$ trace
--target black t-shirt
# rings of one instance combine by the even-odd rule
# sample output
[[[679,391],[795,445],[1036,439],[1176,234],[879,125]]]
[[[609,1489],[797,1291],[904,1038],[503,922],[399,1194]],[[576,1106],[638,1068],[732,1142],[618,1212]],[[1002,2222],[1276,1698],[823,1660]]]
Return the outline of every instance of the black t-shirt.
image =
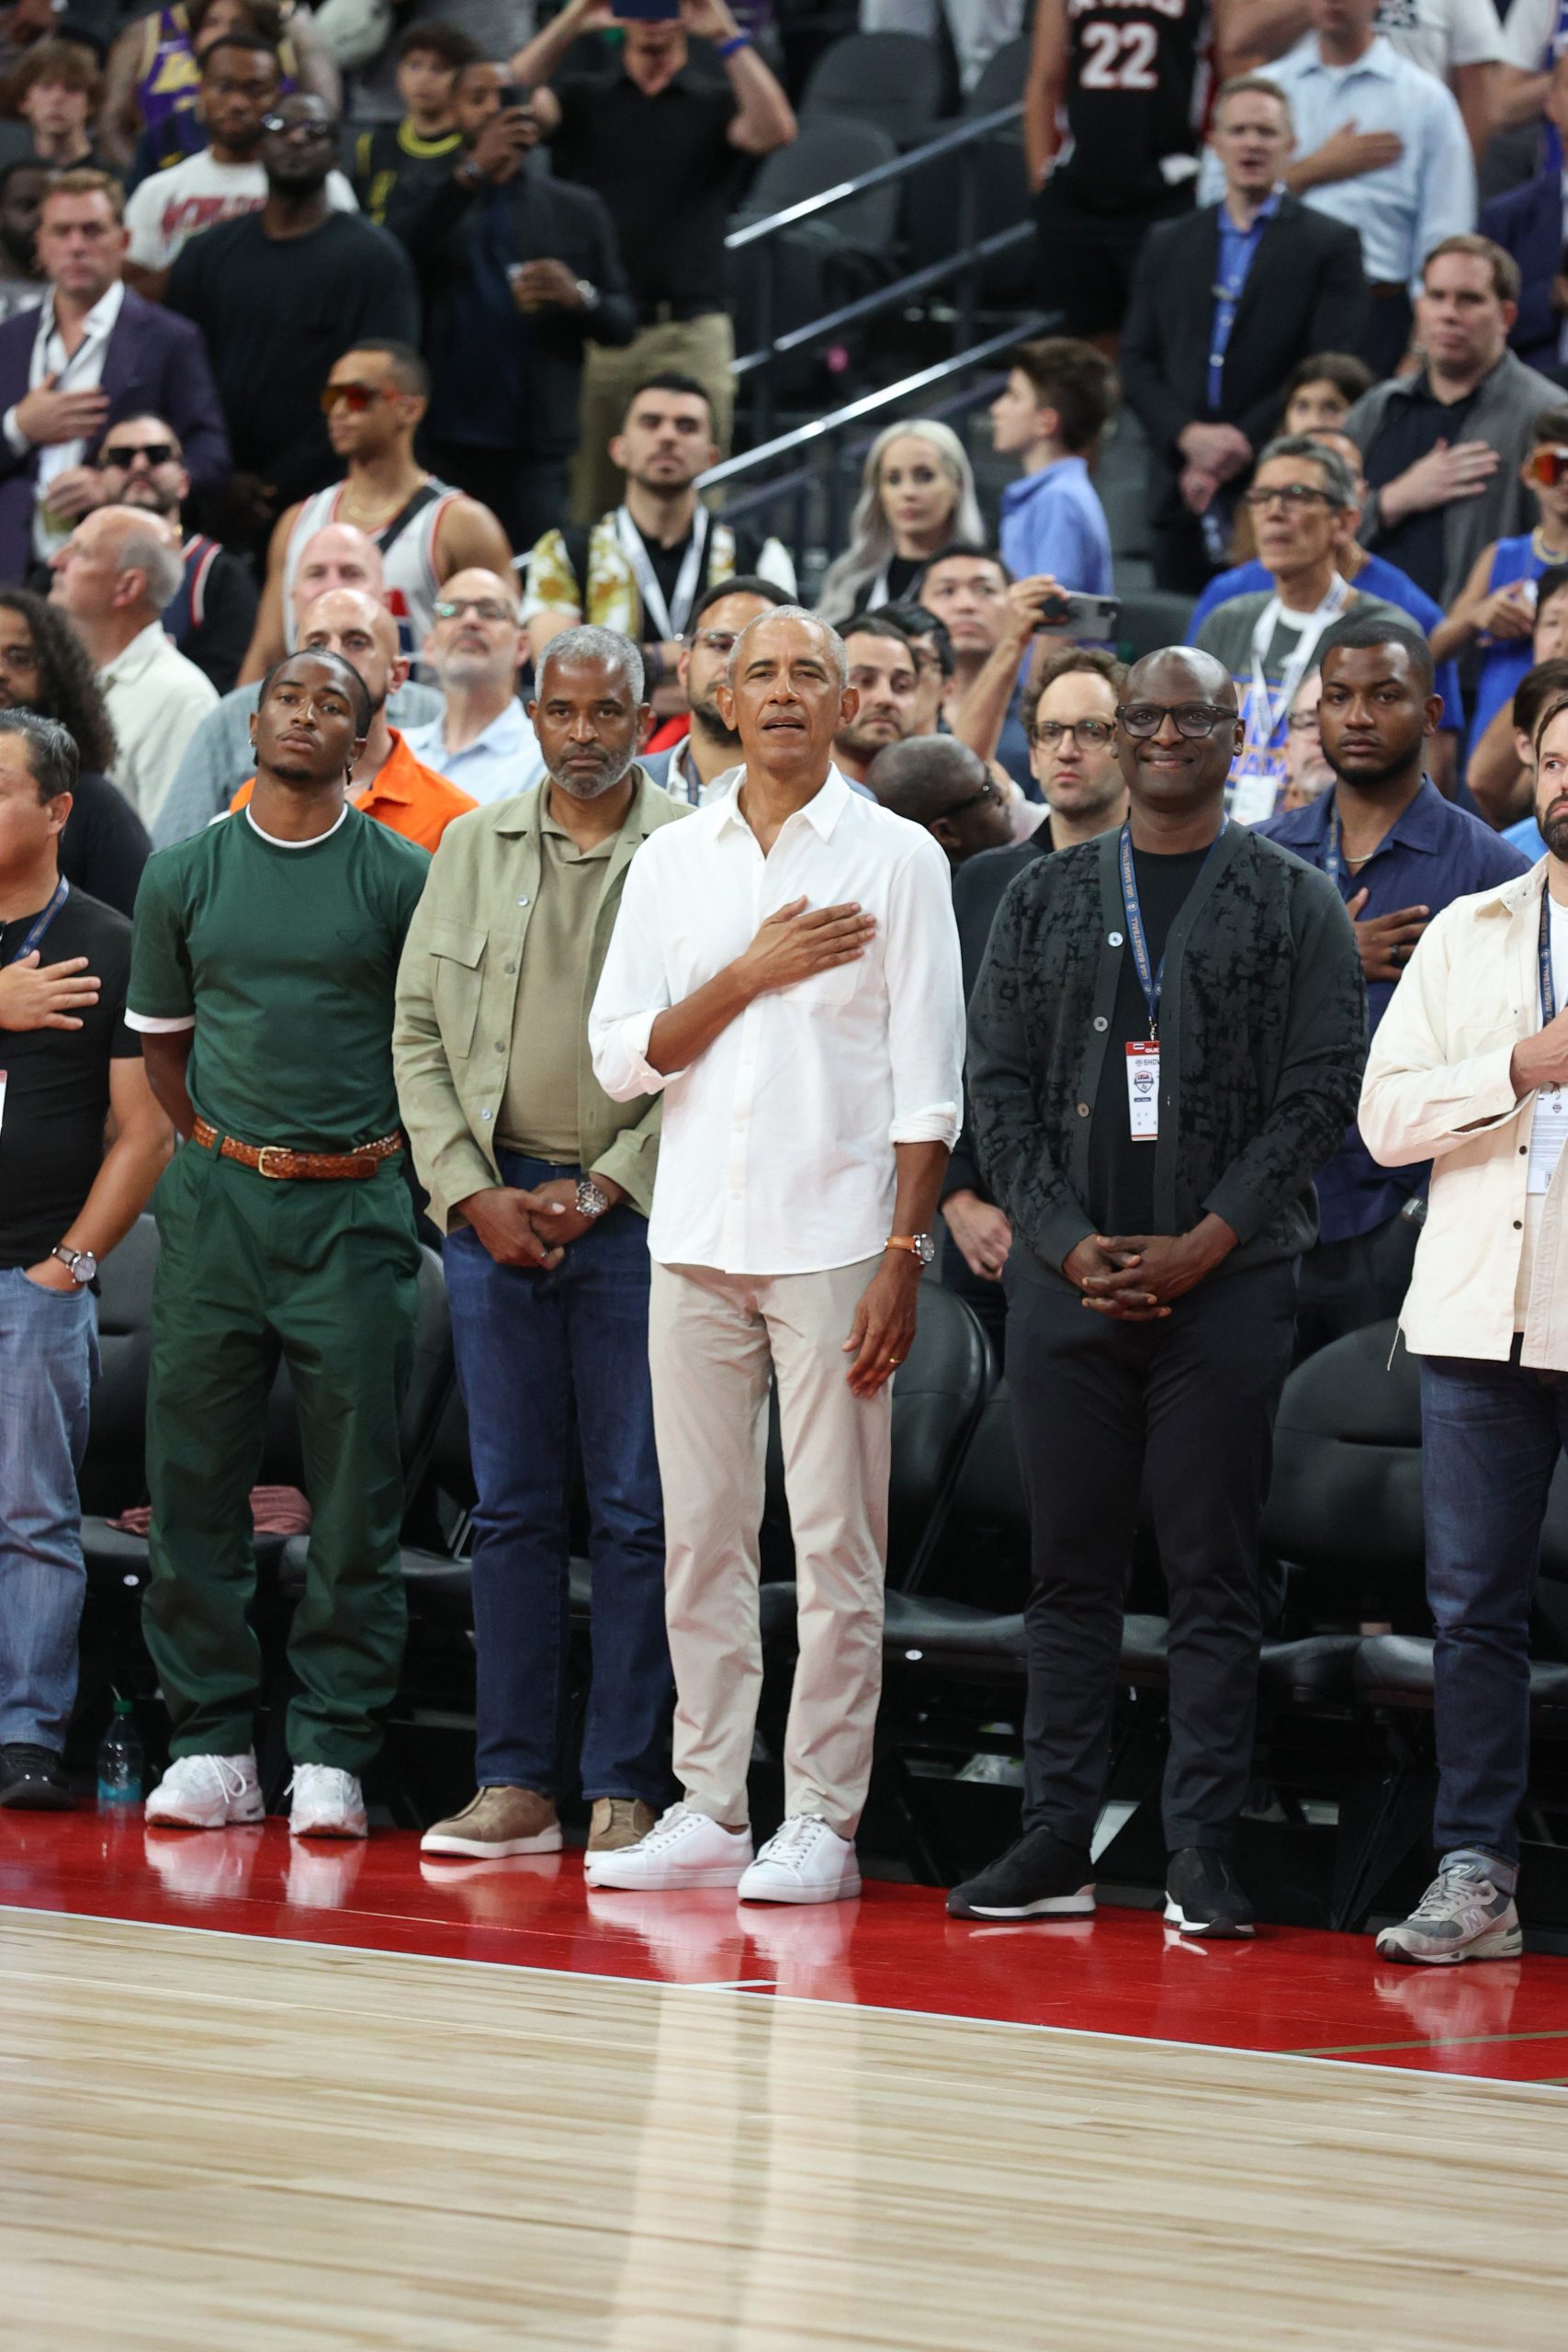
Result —
[[[124,916],[73,888],[38,945],[44,967],[82,956],[101,984],[97,1005],[85,1012],[81,1030],[0,1031],[0,1069],[6,1072],[4,1105],[0,1116],[0,1268],[31,1265],[46,1258],[83,1206],[103,1160],[111,1059],[140,1057],[140,1040],[124,1023],[132,928]],[[0,928],[0,967],[16,956],[39,909]]]
[[[203,332],[229,430],[235,467],[276,484],[281,505],[328,483],[342,470],[327,437],[319,395],[335,359],[367,340],[420,341],[419,304],[412,266],[397,240],[357,216],[333,211],[321,226],[299,237],[275,240],[265,233],[260,212],[226,222],[190,239],[172,266],[165,306],[194,321]]]
[[[1452,445],[1469,437],[1469,418],[1480,388],[1454,404],[1444,404],[1433,396],[1424,375],[1411,394],[1389,401],[1380,428],[1365,457],[1362,471],[1374,492],[1433,449],[1440,437]],[[1444,548],[1444,505],[1439,504],[1408,515],[1391,529],[1377,528],[1375,551],[1405,572],[1436,601],[1442,602],[1447,568]]]
[[[128,917],[132,914],[141,874],[152,852],[151,841],[139,817],[115,786],[102,774],[85,771],[79,775],[73,797],[73,808],[59,846],[59,869],[73,887]],[[47,944],[65,914],[63,909],[46,936],[46,960],[55,960]]]
[[[406,121],[378,125],[361,132],[355,145],[354,188],[367,219],[400,236],[434,191],[448,181],[463,142],[457,129],[430,140],[420,137]]]
[[[1089,1196],[1085,1204],[1098,1232],[1108,1235],[1146,1233],[1153,1230],[1155,1141],[1132,1141],[1126,1076],[1126,1045],[1149,1038],[1148,1011],[1129,938],[1124,946],[1103,1070],[1091,1121],[1089,1153]],[[1133,852],[1139,907],[1152,967],[1157,970],[1170,930],[1203,867],[1209,850],[1172,854]]]
[[[652,98],[644,95],[626,74],[563,77],[550,85],[562,115],[550,146],[557,175],[592,189],[603,198],[614,221],[629,285],[639,306],[676,302],[691,312],[722,311],[727,305],[723,242],[749,162],[727,136],[738,107],[728,85],[705,83],[686,70]]]
[[[1066,108],[1074,147],[1055,175],[1078,204],[1102,213],[1143,210],[1170,197],[1171,186],[1159,168],[1163,158],[1196,153],[1199,119],[1194,101],[1200,59],[1207,31],[1209,0],[1074,0],[1068,12],[1070,31]]]

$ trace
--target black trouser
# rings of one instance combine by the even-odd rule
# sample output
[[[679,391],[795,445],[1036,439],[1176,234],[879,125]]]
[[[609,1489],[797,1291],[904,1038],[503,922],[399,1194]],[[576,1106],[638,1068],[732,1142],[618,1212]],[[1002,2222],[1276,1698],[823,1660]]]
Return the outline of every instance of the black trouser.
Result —
[[[942,1285],[964,1300],[974,1310],[990,1340],[999,1369],[1005,1367],[1008,1302],[1004,1283],[973,1273],[952,1234],[947,1234],[944,1243],[941,1274]]]
[[[1291,1354],[1295,1300],[1294,1265],[1286,1261],[1213,1277],[1176,1303],[1168,1320],[1116,1324],[1087,1307],[1066,1283],[1009,1272],[1009,1379],[1032,1529],[1033,1586],[1026,1614],[1029,1652],[1024,1822],[1087,1849],[1106,1793],[1124,1590],[1142,1489],[1149,1496],[1169,1599],[1169,1750],[1161,1804],[1168,1848],[1227,1847],[1246,1795],[1251,1764],[1262,1617],[1258,1561],[1258,1529],[1271,1468],[1273,1419]]]
[[[519,450],[483,447],[431,436],[424,445],[424,461],[435,474],[489,507],[500,521],[515,555],[526,555],[539,537],[551,528],[565,527],[570,520],[568,460],[530,460]]]
[[[1152,559],[1155,585],[1159,591],[1195,598],[1202,594],[1218,567],[1211,560],[1202,529],[1201,519],[1194,514],[1183,514],[1152,526]]]
[[[1300,1261],[1295,1355],[1298,1362],[1348,1333],[1398,1315],[1410,1283],[1420,1227],[1401,1213],[1362,1235],[1318,1244]]]
[[[1152,226],[1191,209],[1195,181],[1188,181],[1145,209],[1112,213],[1096,212],[1077,204],[1057,175],[1046,179],[1035,199],[1037,288],[1043,308],[1062,312],[1064,331],[1077,336],[1118,333],[1126,315],[1134,268],[1144,239]]]

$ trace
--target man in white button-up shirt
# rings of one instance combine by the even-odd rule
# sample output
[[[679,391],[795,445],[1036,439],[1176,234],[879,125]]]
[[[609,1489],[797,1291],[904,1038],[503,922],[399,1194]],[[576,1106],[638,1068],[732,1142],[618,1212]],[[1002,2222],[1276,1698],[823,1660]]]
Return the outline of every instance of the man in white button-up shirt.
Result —
[[[1427,1592],[1435,1623],[1434,1692],[1438,1784],[1433,1827],[1439,1873],[1410,1917],[1378,1937],[1381,1957],[1438,1963],[1517,1957],[1522,1945],[1515,1894],[1520,1851],[1516,1818],[1529,1782],[1530,1605],[1549,1487],[1568,1439],[1568,1235],[1563,1223],[1568,1090],[1568,700],[1557,698],[1536,728],[1536,817],[1550,854],[1527,875],[1452,902],[1428,923],[1372,1042],[1359,1122],[1371,1154],[1385,1167],[1432,1158],[1428,1212],[1400,1320],[1404,1342],[1420,1358]]]
[[[859,1891],[852,1839],[865,1795],[879,1688],[893,1370],[908,1352],[942,1174],[959,1124],[964,1002],[946,861],[926,832],[854,796],[830,759],[833,735],[854,708],[841,639],[815,617],[787,606],[756,619],[737,640],[719,708],[739,734],[745,766],[736,791],[648,842],[632,866],[589,1024],[595,1073],[614,1100],[664,1090],[662,1139],[649,1234],[653,1264],[649,1347],[667,1535],[667,1615],[678,1692],[673,1756],[683,1796],[640,1845],[592,1860],[591,1884],[647,1890],[737,1884],[743,1898],[814,1903]],[[799,1653],[785,1747],[786,1821],[753,1862],[746,1785],[762,1668],[756,1611],[769,1377],[776,1377],[799,1594]]]

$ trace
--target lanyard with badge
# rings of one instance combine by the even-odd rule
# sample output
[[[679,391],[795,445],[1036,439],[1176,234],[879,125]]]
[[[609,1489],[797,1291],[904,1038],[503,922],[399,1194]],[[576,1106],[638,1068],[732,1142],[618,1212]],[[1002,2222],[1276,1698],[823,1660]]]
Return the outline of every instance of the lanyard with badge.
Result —
[[[62,876],[47,906],[33,921],[19,945],[6,960],[7,966],[23,960],[39,947],[47,931],[69,896],[69,883]],[[3,1127],[7,1073],[0,1069],[0,1127]]]
[[[1555,987],[1551,963],[1550,917],[1551,894],[1543,886],[1541,896],[1539,949],[1540,987],[1543,1028],[1550,1025],[1557,1012]],[[1554,1082],[1540,1091],[1556,1097],[1561,1090]]]
[[[1304,616],[1290,616],[1302,622],[1295,648],[1283,667],[1278,689],[1269,689],[1265,670],[1266,655],[1285,616],[1280,596],[1271,597],[1258,616],[1250,645],[1251,689],[1247,702],[1245,740],[1232,784],[1231,813],[1241,822],[1254,823],[1272,814],[1283,757],[1275,741],[1325,631],[1345,608],[1352,594],[1349,584],[1337,575],[1321,605]]]
[[[615,526],[619,542],[632,570],[642,604],[645,618],[658,640],[672,644],[682,637],[701,582],[710,525],[708,512],[700,503],[696,508],[690,541],[677,577],[672,602],[667,605],[640,534],[624,504],[616,512]]]
[[[1158,1024],[1165,968],[1164,951],[1157,967],[1153,966],[1141,910],[1129,825],[1123,825],[1119,840],[1118,855],[1125,922],[1136,973],[1148,1010],[1149,1039],[1127,1041],[1125,1047],[1130,1132],[1133,1142],[1157,1141],[1160,1068]],[[1208,854],[1224,836],[1224,824]]]

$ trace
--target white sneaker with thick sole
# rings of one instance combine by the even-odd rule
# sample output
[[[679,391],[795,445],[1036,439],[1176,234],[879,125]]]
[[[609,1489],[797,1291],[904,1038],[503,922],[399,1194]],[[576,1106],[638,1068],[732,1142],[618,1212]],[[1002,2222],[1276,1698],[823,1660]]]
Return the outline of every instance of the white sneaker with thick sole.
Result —
[[[362,1839],[367,1836],[367,1822],[360,1783],[355,1776],[339,1769],[312,1764],[297,1764],[290,1783],[290,1834],[295,1837],[321,1837]]]
[[[737,1887],[754,1858],[750,1830],[731,1831],[683,1802],[670,1807],[651,1830],[636,1844],[615,1850],[591,1853],[585,1858],[585,1880],[594,1889],[653,1892]]]
[[[160,1782],[146,1800],[143,1817],[151,1824],[191,1829],[220,1829],[230,1826],[260,1823],[265,1814],[253,1751],[238,1755],[188,1755],[173,1760]]]
[[[739,1900],[807,1905],[850,1899],[861,1894],[862,1883],[853,1842],[838,1836],[824,1820],[811,1816],[790,1816],[764,1845],[739,1884]]]

